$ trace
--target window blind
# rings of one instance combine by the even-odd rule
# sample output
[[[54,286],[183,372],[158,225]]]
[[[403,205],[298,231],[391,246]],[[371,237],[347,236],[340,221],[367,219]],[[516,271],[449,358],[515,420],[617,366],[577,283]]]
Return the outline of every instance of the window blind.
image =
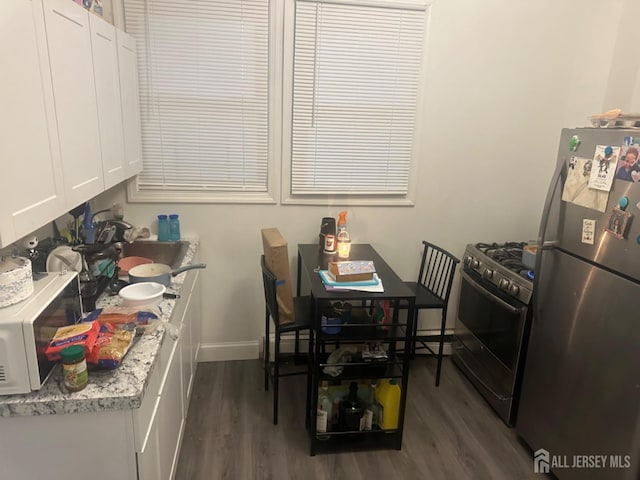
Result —
[[[268,11],[268,0],[124,0],[126,30],[137,39],[140,79],[140,90],[144,168],[138,179],[138,191],[267,192],[268,157]]]
[[[427,11],[425,3],[421,5],[393,2],[371,2],[331,0],[296,0],[295,8],[292,123],[291,128],[291,194],[296,195],[332,194],[367,195],[405,195],[408,191],[413,151],[414,134]]]

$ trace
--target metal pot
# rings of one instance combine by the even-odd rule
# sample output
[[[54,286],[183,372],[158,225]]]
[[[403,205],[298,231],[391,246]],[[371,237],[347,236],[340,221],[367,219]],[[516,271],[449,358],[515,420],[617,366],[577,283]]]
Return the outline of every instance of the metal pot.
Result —
[[[129,283],[152,282],[157,282],[168,287],[171,282],[171,277],[188,270],[206,268],[206,264],[196,264],[184,266],[174,270],[168,265],[157,263],[152,263],[148,264],[140,265],[134,267],[129,270]]]

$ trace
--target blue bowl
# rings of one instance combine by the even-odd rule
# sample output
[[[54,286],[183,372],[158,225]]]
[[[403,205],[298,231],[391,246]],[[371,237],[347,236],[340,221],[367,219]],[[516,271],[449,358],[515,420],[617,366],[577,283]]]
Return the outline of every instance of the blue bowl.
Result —
[[[322,325],[321,329],[324,333],[331,334],[338,334],[341,330],[341,326],[340,326],[342,322],[341,318],[333,318],[322,315],[321,320]]]

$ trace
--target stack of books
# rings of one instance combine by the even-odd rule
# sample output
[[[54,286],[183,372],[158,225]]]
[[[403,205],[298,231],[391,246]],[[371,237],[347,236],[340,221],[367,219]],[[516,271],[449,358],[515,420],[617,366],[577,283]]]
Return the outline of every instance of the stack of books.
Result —
[[[320,270],[319,274],[327,290],[351,290],[371,292],[384,292],[381,280],[375,271],[375,267],[372,261],[346,261],[344,262],[330,262],[328,270]]]

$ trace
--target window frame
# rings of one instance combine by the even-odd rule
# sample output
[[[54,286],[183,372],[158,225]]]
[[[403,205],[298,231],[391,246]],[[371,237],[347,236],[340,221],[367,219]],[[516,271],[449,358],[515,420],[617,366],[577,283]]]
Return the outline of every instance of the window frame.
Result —
[[[282,35],[278,34],[278,28],[282,28],[279,20],[278,9],[282,9],[281,4],[283,0],[269,0],[268,13],[269,20],[268,33],[267,61],[268,67],[268,98],[267,115],[268,127],[266,167],[267,171],[266,192],[236,191],[185,190],[181,191],[158,189],[154,190],[139,190],[138,175],[128,180],[126,186],[127,200],[132,203],[193,203],[204,204],[208,203],[223,204],[277,204],[280,193],[280,187],[276,172],[279,171],[280,146],[281,124],[281,91],[277,88],[281,81],[281,69],[277,68],[277,63],[281,63]]]
[[[414,206],[416,197],[419,159],[424,157],[424,146],[421,140],[424,136],[426,122],[425,113],[427,52],[432,0],[319,0],[325,3],[343,3],[366,6],[406,6],[410,8],[424,7],[426,10],[422,51],[422,64],[420,68],[420,81],[417,87],[417,105],[414,124],[414,134],[407,189],[407,193],[403,195],[378,195],[292,194],[292,140],[294,43],[295,21],[295,0],[285,0],[282,81],[283,100],[282,115],[282,139],[281,192],[280,203],[294,205],[324,205],[329,204],[375,206]]]

